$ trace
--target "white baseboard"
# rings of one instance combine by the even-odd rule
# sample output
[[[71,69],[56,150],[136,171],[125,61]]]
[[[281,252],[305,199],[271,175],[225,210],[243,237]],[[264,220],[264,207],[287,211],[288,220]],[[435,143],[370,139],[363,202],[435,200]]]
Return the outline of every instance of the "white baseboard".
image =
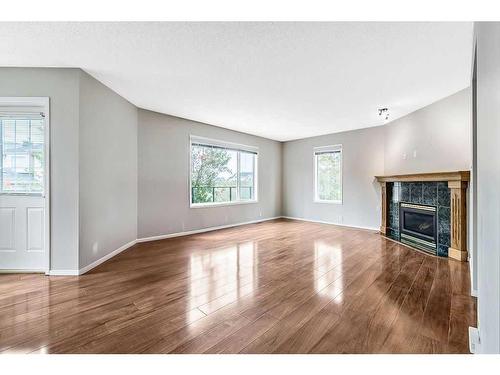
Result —
[[[378,228],[362,227],[315,220],[294,217],[282,216],[277,216],[275,217],[261,219],[239,223],[225,225],[205,228],[156,236],[141,238],[131,241],[88,265],[78,270],[50,270],[48,274],[51,276],[67,276],[71,275],[73,276],[85,274],[87,272],[129,248],[137,243],[141,243],[166,239],[176,237],[184,236],[201,233],[240,226],[245,225],[252,224],[283,218],[294,220],[305,221],[347,227],[374,231],[378,231]]]
[[[78,276],[79,274],[79,270],[50,270],[47,274],[50,276]]]
[[[1,269],[0,272],[0,274],[21,273],[45,273],[45,270],[35,269]]]
[[[86,266],[80,269],[78,274],[81,275],[87,272],[120,253],[129,248],[137,243],[137,240],[133,240],[126,244],[111,252],[97,260]]]
[[[470,293],[472,297],[477,297],[478,293],[477,289],[477,285],[474,285],[474,274],[473,263],[472,254],[470,250],[468,256],[469,267],[470,283],[471,289]],[[470,246],[469,249],[471,249]]]
[[[358,229],[374,231],[379,232],[379,228],[368,227],[351,225],[337,223],[324,221],[295,217],[285,216],[280,216],[283,218],[287,219],[303,221],[317,223],[333,225],[338,226],[351,228]]]
[[[189,235],[199,233],[238,226],[248,224],[256,223],[276,219],[280,217],[274,217],[270,218],[262,219],[246,222],[227,225],[214,227],[205,228],[197,230],[182,232],[175,233],[133,240],[90,264],[80,269],[76,274],[77,275],[82,275],[106,261],[117,255],[125,250],[138,243],[146,242],[164,239],[169,238]],[[75,275],[75,273],[70,274]],[[50,274],[52,275],[52,271]]]
[[[152,241],[161,240],[170,238],[190,235],[200,233],[229,228],[234,227],[262,222],[281,218],[281,216],[276,216],[278,217],[274,217],[238,223],[220,226],[210,227],[194,230],[174,233],[162,235],[148,237],[137,239],[137,243],[147,242]]]

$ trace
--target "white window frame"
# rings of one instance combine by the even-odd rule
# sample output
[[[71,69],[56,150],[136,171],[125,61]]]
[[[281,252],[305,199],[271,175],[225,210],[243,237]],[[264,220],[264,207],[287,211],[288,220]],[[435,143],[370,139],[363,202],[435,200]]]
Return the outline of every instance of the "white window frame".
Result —
[[[6,113],[23,115],[24,114],[29,115],[41,113],[44,121],[44,158],[48,151],[47,152],[48,147],[45,143],[45,139],[47,139],[47,133],[45,130],[46,122],[49,115],[45,101],[37,98],[26,98],[31,100],[27,101],[22,101],[23,98],[0,98],[0,113],[4,112]],[[19,191],[4,191],[2,186],[0,186],[0,195],[15,196],[27,196],[44,197],[47,186],[46,181],[48,177],[44,175],[43,186],[43,192]],[[14,99],[18,100],[17,105],[13,106],[4,105],[4,103],[11,103],[10,99]],[[32,164],[32,158],[30,153],[28,160],[28,164]],[[44,174],[48,165],[43,164]],[[35,104],[39,102],[39,106]]]
[[[29,112],[33,108],[41,108],[45,118],[44,127],[44,191],[41,197],[45,199],[44,206],[45,215],[44,219],[45,241],[46,256],[45,265],[45,271],[46,275],[49,275],[51,266],[50,260],[51,256],[50,219],[51,215],[50,188],[50,132],[50,101],[49,97],[0,97],[0,111],[4,111],[8,112],[14,109]],[[29,194],[22,194],[8,193],[7,195],[31,195]]]
[[[189,194],[189,208],[199,208],[218,207],[258,203],[258,169],[259,151],[258,147],[229,142],[208,138],[193,135],[189,135],[189,145],[188,149],[189,157],[189,174],[188,178]],[[237,201],[223,202],[192,203],[192,143],[198,143],[209,146],[216,146],[245,152],[250,152],[255,154],[254,163],[254,199],[250,200],[239,200],[239,185],[240,183],[238,175],[237,182],[237,189],[236,187]],[[237,169],[240,170],[240,153],[237,153],[238,157],[237,162]]]
[[[343,203],[343,155],[342,144],[338,144],[336,145],[322,146],[313,148],[313,162],[314,166],[313,173],[314,182],[313,191],[314,202],[317,203],[335,204],[342,205]],[[328,152],[340,152],[340,176],[341,196],[341,200],[328,200],[320,199],[318,195],[318,178],[317,167],[318,169],[317,160],[317,153],[326,153]]]

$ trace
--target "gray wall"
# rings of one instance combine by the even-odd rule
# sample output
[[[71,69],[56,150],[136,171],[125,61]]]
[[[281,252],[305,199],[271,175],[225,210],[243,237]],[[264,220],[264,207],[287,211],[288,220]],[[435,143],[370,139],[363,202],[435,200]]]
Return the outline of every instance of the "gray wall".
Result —
[[[141,238],[263,219],[281,215],[281,183],[282,147],[281,143],[208,125],[145,110],[139,110],[139,120],[138,143],[139,147],[138,166],[138,237]],[[260,147],[259,156],[258,203],[219,207],[201,208],[189,208],[189,135],[193,135]]]
[[[287,142],[284,145],[283,183],[283,214],[287,216],[376,229],[380,227],[380,207],[379,186],[374,179],[374,175],[469,170],[472,164],[471,127],[471,106],[470,87],[412,113],[387,125]],[[344,200],[342,205],[319,203],[314,202],[313,181],[313,147],[335,144],[343,144],[343,194]]]
[[[373,176],[384,174],[384,129],[380,127],[371,128],[328,135],[288,142],[284,143],[283,186],[283,215],[285,216],[378,229],[380,225],[380,189]],[[342,144],[343,148],[343,204],[314,203],[314,167],[313,148],[319,146],[335,145]]]
[[[78,163],[78,122],[79,102],[78,95],[79,69],[0,68],[0,96],[33,96],[50,97],[51,163],[50,167],[51,175],[51,270],[76,270],[78,266],[78,233],[79,227],[78,198],[79,186]]]
[[[469,87],[461,91],[414,112],[385,126],[385,174],[395,174],[470,170],[472,162],[471,129],[471,91]]]
[[[500,79],[500,23],[486,23],[480,22],[475,24],[477,42],[477,212],[478,236],[477,240],[478,280],[478,321],[481,340],[481,353],[500,353],[500,239],[499,235],[500,219],[500,196],[499,192],[500,180]]]
[[[137,238],[137,108],[86,73],[80,70],[80,80],[79,95],[80,99],[79,126],[79,196],[80,218],[79,253],[79,268],[84,267]]]
[[[385,126],[385,174],[395,174],[468,170],[472,170],[472,87],[467,88],[392,122]],[[471,269],[472,289],[476,288],[475,256],[476,256],[473,225],[471,209],[473,205],[473,200],[469,199],[467,206],[469,219],[468,246]],[[471,187],[468,191],[470,198],[472,196],[472,180]]]

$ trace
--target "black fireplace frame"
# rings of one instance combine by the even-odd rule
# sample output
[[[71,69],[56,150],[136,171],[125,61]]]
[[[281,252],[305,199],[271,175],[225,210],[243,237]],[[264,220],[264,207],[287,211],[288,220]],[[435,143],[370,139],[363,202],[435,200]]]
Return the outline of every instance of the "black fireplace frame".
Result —
[[[437,208],[434,206],[400,202],[399,211],[399,221],[400,241],[409,245],[413,246],[436,255],[437,249],[438,236],[437,219]],[[432,216],[433,230],[434,236],[429,236],[423,233],[413,231],[409,229],[405,228],[405,212],[410,212]]]

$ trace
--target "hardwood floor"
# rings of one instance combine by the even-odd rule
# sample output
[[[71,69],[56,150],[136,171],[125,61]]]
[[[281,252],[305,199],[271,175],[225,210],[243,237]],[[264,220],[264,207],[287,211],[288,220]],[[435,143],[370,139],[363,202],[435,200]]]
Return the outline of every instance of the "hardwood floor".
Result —
[[[468,353],[468,326],[476,324],[476,298],[470,297],[468,264],[423,254],[383,238],[375,232],[283,219],[189,236],[138,244],[81,277],[60,277],[24,274],[0,275],[0,352],[5,353]]]

